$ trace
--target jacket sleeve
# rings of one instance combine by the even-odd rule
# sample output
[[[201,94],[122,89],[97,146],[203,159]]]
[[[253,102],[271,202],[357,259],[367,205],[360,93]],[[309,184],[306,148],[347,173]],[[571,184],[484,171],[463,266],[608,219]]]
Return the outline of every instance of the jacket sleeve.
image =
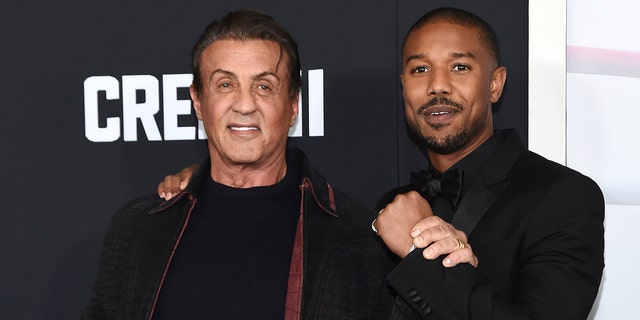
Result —
[[[123,292],[126,292],[131,284],[123,275],[127,275],[130,264],[134,261],[133,256],[133,251],[130,240],[128,236],[130,227],[130,213],[131,209],[126,206],[116,213],[113,217],[105,235],[97,275],[94,284],[92,297],[81,318],[86,320],[91,319],[121,319],[126,318],[126,311],[123,307],[123,303],[125,298]]]
[[[512,253],[517,270],[517,279],[513,296],[500,296],[485,277],[481,270],[465,264],[450,268],[444,268],[441,263],[442,258],[430,261],[423,259],[419,249],[411,253],[389,275],[388,280],[401,299],[395,299],[399,309],[410,308],[420,319],[563,319],[586,319],[597,293],[604,265],[603,257],[604,245],[604,201],[601,191],[593,181],[583,176],[578,178],[574,175],[556,182],[550,186],[527,217],[526,229],[522,237],[523,245],[520,251]]]

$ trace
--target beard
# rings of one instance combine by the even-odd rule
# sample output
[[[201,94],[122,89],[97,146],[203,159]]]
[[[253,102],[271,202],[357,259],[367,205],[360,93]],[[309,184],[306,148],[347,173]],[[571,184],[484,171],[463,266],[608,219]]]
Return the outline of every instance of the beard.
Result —
[[[432,152],[445,155],[450,154],[462,149],[464,147],[474,138],[479,135],[485,126],[487,121],[485,117],[480,117],[470,125],[471,126],[453,134],[448,135],[442,138],[439,138],[435,136],[426,136],[421,134],[417,128],[413,128],[413,131],[420,140],[421,144],[423,145]],[[444,126],[438,126],[433,129],[438,129]]]

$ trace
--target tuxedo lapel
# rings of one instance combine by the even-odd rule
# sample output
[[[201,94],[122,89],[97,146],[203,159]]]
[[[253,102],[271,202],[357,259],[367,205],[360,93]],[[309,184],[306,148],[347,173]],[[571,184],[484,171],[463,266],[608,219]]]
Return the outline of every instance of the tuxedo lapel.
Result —
[[[464,195],[459,207],[451,222],[455,228],[464,232],[468,237],[484,214],[506,187],[509,183],[509,181],[502,181],[487,187],[482,181],[481,177],[477,177]]]
[[[508,174],[513,166],[519,158],[526,150],[520,139],[518,134],[512,130],[504,130],[505,139],[482,167],[482,174],[477,176],[471,183],[469,187],[463,196],[459,206],[451,223],[457,229],[465,232],[468,237],[477,224],[492,204],[506,188],[510,182],[507,178]]]

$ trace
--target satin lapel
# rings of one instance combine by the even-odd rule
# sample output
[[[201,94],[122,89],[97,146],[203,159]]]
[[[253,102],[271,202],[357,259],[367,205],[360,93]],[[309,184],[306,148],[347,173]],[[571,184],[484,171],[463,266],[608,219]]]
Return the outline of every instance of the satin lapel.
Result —
[[[457,229],[465,232],[468,237],[477,224],[490,207],[509,184],[507,178],[508,174],[515,163],[526,150],[520,139],[518,134],[514,131],[505,131],[505,139],[484,166],[481,174],[472,181],[469,188],[465,193],[451,223]]]
[[[488,187],[484,185],[481,178],[479,177],[473,181],[471,187],[467,190],[451,223],[455,228],[464,232],[468,237],[487,210],[493,203],[507,186],[510,182],[506,180]]]

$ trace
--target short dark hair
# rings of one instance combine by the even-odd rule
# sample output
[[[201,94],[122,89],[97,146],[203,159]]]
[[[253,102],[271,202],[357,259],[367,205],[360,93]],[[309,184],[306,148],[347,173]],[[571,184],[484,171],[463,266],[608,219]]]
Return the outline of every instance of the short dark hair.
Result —
[[[403,41],[402,50],[404,51],[407,39],[411,33],[423,26],[428,24],[439,23],[448,23],[475,28],[481,41],[485,43],[498,65],[500,65],[499,43],[495,31],[488,23],[478,16],[470,12],[455,8],[444,7],[430,11],[417,20],[406,34]]]
[[[237,40],[241,41],[254,40],[258,40],[273,41],[278,43],[282,51],[286,52],[287,60],[287,67],[289,74],[289,94],[292,99],[300,93],[301,85],[300,64],[297,44],[288,31],[277,22],[272,17],[265,13],[253,10],[240,10],[228,13],[219,20],[211,22],[207,27],[192,50],[192,62],[193,84],[197,92],[201,92],[202,88],[202,81],[200,72],[202,52],[210,45],[217,40]],[[282,62],[282,53],[280,59]]]

